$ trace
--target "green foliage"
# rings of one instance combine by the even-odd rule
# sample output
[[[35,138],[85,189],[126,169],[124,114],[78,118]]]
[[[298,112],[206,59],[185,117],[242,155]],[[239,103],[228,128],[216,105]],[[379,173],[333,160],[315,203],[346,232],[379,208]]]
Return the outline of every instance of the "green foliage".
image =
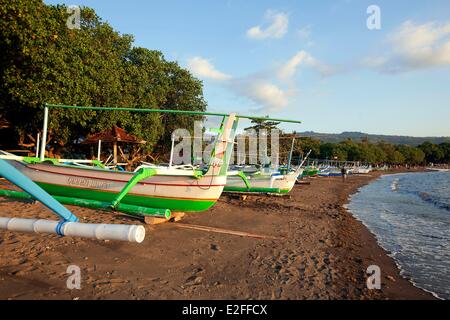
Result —
[[[310,158],[319,158],[320,156],[320,147],[321,143],[319,140],[307,137],[300,137],[302,138],[296,140],[302,152],[302,154],[306,154],[311,150]]]
[[[57,103],[69,105],[83,105],[121,107],[183,109],[205,111],[206,105],[202,91],[202,83],[174,62],[166,61],[161,52],[133,46],[133,36],[122,35],[97,16],[94,10],[85,7],[81,9],[81,29],[69,29],[66,25],[69,14],[65,5],[50,6],[40,0],[0,0],[0,76],[2,84],[0,90],[0,118],[11,123],[14,129],[14,136],[0,137],[0,142],[14,144],[25,139],[27,134],[36,135],[41,129],[43,112],[41,108],[44,103]],[[49,126],[52,139],[50,143],[68,144],[91,133],[117,125],[146,141],[146,151],[152,150],[156,144],[166,142],[173,128],[191,125],[193,118],[179,115],[164,116],[157,114],[69,110],[51,109]]]
[[[448,142],[443,143],[439,144],[439,148],[441,149],[444,154],[444,156],[441,161],[443,163],[450,163],[450,143]]]
[[[268,134],[270,134],[270,131],[273,129],[277,129],[277,126],[281,123],[267,120],[259,119],[254,119],[250,122],[254,125],[243,129],[247,131],[250,130],[254,129],[256,133],[259,133],[260,130],[267,130]]]
[[[450,163],[450,143],[443,143],[438,145],[427,142],[417,147],[405,145],[394,145],[381,141],[375,144],[369,142],[366,138],[359,142],[354,141],[350,139],[336,143],[323,142],[317,139],[306,137],[301,137],[296,140],[298,143],[295,149],[294,156],[298,156],[298,152],[305,154],[312,149],[311,158],[345,161],[356,161],[373,164],[410,165],[423,165],[430,162],[437,163]],[[288,153],[288,146],[284,144],[280,144],[280,153]]]
[[[423,151],[421,149],[405,145],[401,145],[397,147],[397,151],[398,151],[402,154],[404,158],[406,163],[415,165],[423,163],[425,159],[425,155]]]
[[[347,159],[348,155],[346,150],[345,147],[340,144],[329,143],[325,143],[320,145],[320,157],[323,159],[329,159],[342,161]]]
[[[450,143],[443,143],[439,145],[428,142],[425,142],[418,146],[424,152],[427,162],[434,163],[448,162],[448,156],[450,155],[449,150]]]

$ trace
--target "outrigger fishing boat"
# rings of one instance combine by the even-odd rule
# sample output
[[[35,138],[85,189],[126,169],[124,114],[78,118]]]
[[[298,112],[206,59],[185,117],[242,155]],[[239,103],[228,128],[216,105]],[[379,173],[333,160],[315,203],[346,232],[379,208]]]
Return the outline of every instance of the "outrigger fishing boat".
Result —
[[[284,167],[280,167],[276,170],[272,170],[269,168],[264,168],[255,172],[237,171],[229,171],[227,174],[227,182],[223,192],[238,193],[257,193],[276,194],[280,195],[289,193],[292,189],[297,181],[297,178],[302,175],[303,169],[303,165],[311,152],[309,152],[295,170],[291,168],[292,148],[289,156],[288,165]],[[294,139],[292,145],[294,145]]]
[[[247,176],[242,172],[229,171],[227,174],[227,182],[223,192],[242,193],[257,193],[280,194],[286,194],[290,192],[295,184],[296,180],[302,169],[298,169],[285,174],[278,171],[269,173],[259,171]]]
[[[212,206],[220,196],[226,184],[228,167],[232,151],[233,143],[239,119],[261,119],[282,122],[300,123],[300,121],[278,119],[230,114],[177,110],[73,106],[50,104],[44,104],[44,121],[40,152],[40,157],[21,157],[11,154],[3,153],[0,158],[7,160],[11,164],[21,173],[29,178],[62,203],[101,209],[120,211],[128,214],[157,216],[169,219],[172,211],[180,211],[185,212],[206,210]],[[48,114],[50,108],[110,111],[145,112],[152,112],[204,116],[218,116],[222,117],[221,125],[218,131],[219,135],[212,152],[211,159],[207,167],[202,170],[196,169],[179,169],[171,167],[166,168],[160,167],[155,168],[141,167],[135,172],[117,171],[106,168],[98,161],[65,159],[55,159],[45,158],[45,151],[47,132]],[[1,190],[0,195],[21,197],[17,192]],[[90,164],[93,166],[86,166],[82,164]]]
[[[319,168],[319,170],[318,175],[324,177],[331,177],[342,176],[341,168],[331,166],[327,166],[325,167]]]
[[[302,177],[310,177],[317,176],[319,172],[319,169],[317,167],[313,166],[308,166],[304,168],[302,175]]]
[[[351,169],[351,173],[354,174],[367,174],[371,172],[373,168],[371,167],[373,166],[356,166],[352,168]]]

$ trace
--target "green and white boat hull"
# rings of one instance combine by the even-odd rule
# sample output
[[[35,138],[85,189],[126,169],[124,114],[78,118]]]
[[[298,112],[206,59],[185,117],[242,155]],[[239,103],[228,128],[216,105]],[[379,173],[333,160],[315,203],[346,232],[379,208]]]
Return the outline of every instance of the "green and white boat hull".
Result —
[[[122,206],[130,213],[129,206],[139,211],[149,211],[145,208],[175,211],[204,211],[213,206],[221,194],[226,182],[226,174],[231,152],[231,148],[238,122],[235,114],[230,114],[222,123],[219,136],[215,145],[208,168],[205,173],[197,170],[182,170],[173,168],[159,169],[142,169],[137,172],[115,171],[103,168],[93,167],[82,167],[71,164],[61,164],[55,159],[49,163],[38,161],[34,162],[14,160],[14,156],[3,156],[23,174],[39,185],[50,194],[68,203],[98,208],[104,207],[117,210]]]
[[[226,177],[222,176],[206,174],[199,178],[187,175],[183,176],[170,174],[162,175],[158,174],[138,182],[124,197],[120,202],[124,204],[146,207],[166,209],[177,211],[201,211],[206,210],[212,206],[220,196],[226,181]],[[29,164],[15,161],[11,163],[21,172],[35,182],[51,195],[107,202],[113,201],[133,176],[133,173],[61,165],[39,164]]]
[[[240,175],[231,173],[227,177],[226,185],[224,188],[224,192],[253,193],[285,194],[289,193],[294,186],[300,171],[295,171],[288,174],[256,174],[246,175],[245,179]]]

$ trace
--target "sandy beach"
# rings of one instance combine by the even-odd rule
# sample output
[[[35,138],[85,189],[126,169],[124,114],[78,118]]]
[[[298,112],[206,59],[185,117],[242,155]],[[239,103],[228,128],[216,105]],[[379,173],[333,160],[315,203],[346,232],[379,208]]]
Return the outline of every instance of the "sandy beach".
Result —
[[[417,288],[401,277],[395,263],[377,243],[373,235],[344,208],[350,194],[379,176],[380,172],[373,172],[369,175],[351,176],[343,183],[340,177],[310,178],[310,184],[299,184],[287,197],[261,196],[249,196],[243,201],[237,196],[223,195],[215,206],[206,212],[187,214],[182,221],[151,226],[145,225],[147,233],[143,243],[135,244],[113,241],[98,241],[49,235],[40,235],[0,231],[0,299],[259,299],[434,299],[431,295]],[[56,219],[42,204],[0,198],[0,209],[3,216]],[[143,223],[130,217],[75,207],[68,207],[84,222]],[[382,279],[382,290],[367,290],[365,269],[372,264],[380,266]],[[68,265],[78,265],[81,269],[81,290],[69,290],[66,286]],[[255,234],[262,237],[248,237],[186,228],[182,225],[200,225]]]

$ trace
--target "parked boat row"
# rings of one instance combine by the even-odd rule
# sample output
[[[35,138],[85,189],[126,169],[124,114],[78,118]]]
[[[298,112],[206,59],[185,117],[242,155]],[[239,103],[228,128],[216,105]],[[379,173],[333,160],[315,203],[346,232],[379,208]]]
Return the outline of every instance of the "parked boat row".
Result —
[[[251,194],[256,193],[283,195],[291,191],[298,179],[316,176],[338,176],[344,174],[363,174],[371,171],[373,167],[347,163],[341,166],[336,163],[323,163],[308,160],[311,151],[294,167],[291,163],[295,138],[293,138],[288,164],[283,166],[259,165],[229,165],[239,119],[259,119],[283,122],[299,123],[301,121],[239,115],[234,113],[228,114],[177,110],[89,107],[46,104],[44,110],[44,122],[40,150],[35,157],[24,157],[0,151],[0,158],[4,165],[0,176],[6,177],[6,167],[25,180],[30,180],[35,186],[31,193],[19,186],[26,192],[20,191],[0,189],[0,196],[5,196],[46,201],[50,198],[59,203],[125,213],[131,215],[170,220],[174,212],[191,212],[207,210],[216,203],[222,192]],[[159,165],[143,162],[134,171],[116,170],[117,166],[106,165],[99,160],[75,159],[57,159],[44,157],[47,135],[48,116],[50,108],[88,110],[171,113],[189,115],[218,116],[222,118],[208,164],[202,166],[184,165],[172,165],[173,143],[169,165]],[[43,198],[36,195],[36,191],[50,195]],[[62,216],[62,221],[71,222],[69,218]],[[54,231],[61,234],[61,230]]]
[[[283,194],[288,193],[293,187],[298,176],[302,174],[303,168],[278,168],[271,170],[228,170],[237,127],[240,119],[269,119],[234,114],[223,114],[204,112],[173,110],[89,107],[57,105],[46,104],[44,110],[44,123],[39,157],[23,157],[0,151],[0,159],[19,176],[29,179],[36,186],[34,190],[42,190],[60,203],[112,211],[116,211],[139,216],[149,216],[170,219],[173,211],[189,212],[206,210],[215,204],[222,192],[268,193]],[[191,166],[157,166],[149,164],[143,164],[134,171],[118,171],[105,166],[97,160],[54,159],[45,157],[45,150],[47,135],[48,116],[50,108],[111,111],[172,113],[190,115],[217,116],[222,117],[217,139],[213,148],[210,162],[203,168]],[[9,190],[0,190],[0,195],[19,198],[33,198],[43,201],[33,193]],[[270,119],[277,122],[301,123],[294,120]],[[5,177],[5,169],[0,174]],[[68,220],[63,216],[63,221]]]
[[[341,176],[344,174],[348,175],[353,174],[366,174],[370,173],[373,169],[371,165],[366,165],[348,164],[348,162],[341,164],[329,164],[330,161],[326,160],[322,160],[323,162],[319,160],[313,160],[305,166],[302,171],[302,174],[298,176],[298,179],[317,176],[322,177],[330,177]],[[377,170],[383,170],[383,168],[377,168]]]

